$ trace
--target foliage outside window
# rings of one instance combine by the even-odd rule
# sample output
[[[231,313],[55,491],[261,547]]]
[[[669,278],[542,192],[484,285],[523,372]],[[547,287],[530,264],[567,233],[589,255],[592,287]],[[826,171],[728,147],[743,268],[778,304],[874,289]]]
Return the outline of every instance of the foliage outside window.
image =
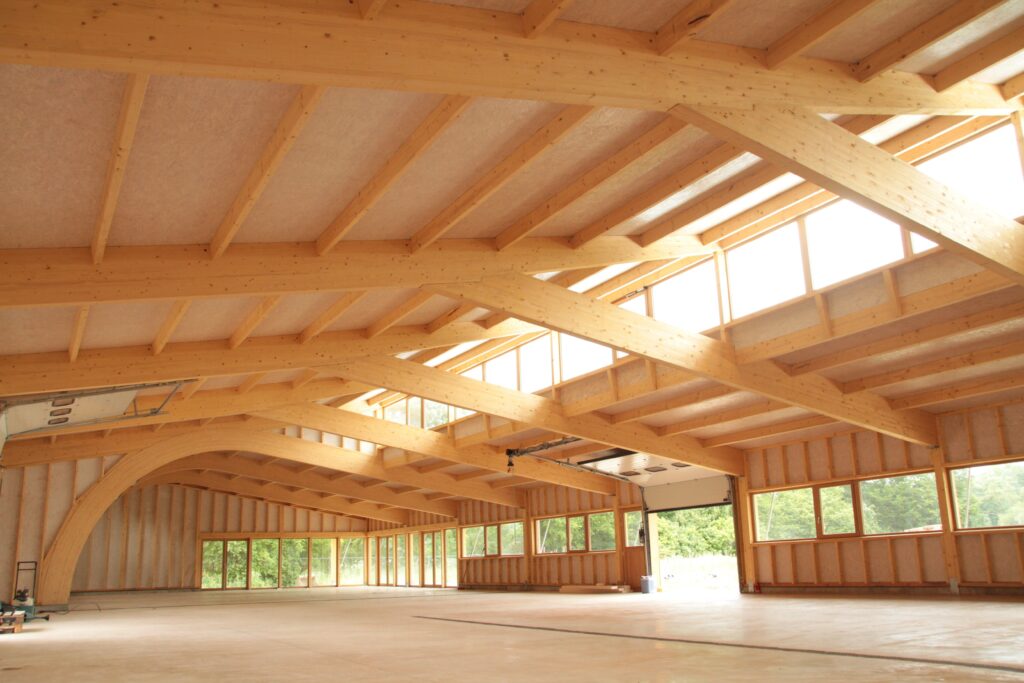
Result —
[[[853,491],[852,484],[838,485],[819,488],[819,501],[820,499],[822,535],[852,534],[856,532],[856,523],[854,510]]]
[[[586,539],[585,520],[583,516],[575,516],[569,518],[569,551],[586,551]]]
[[[248,540],[231,540],[226,542],[226,588],[246,588],[248,584]]]
[[[444,569],[443,535],[441,531],[434,532],[434,559],[435,585],[443,585]]]
[[[219,541],[203,541],[202,549],[201,588],[206,589],[222,589],[223,583],[224,543]]]
[[[484,526],[464,527],[462,531],[463,537],[463,557],[483,557],[485,554],[484,541]]]
[[[339,561],[340,583],[344,585],[362,585],[365,580],[364,538],[344,538],[339,540]]]
[[[556,517],[537,520],[536,529],[536,551],[541,554],[548,554],[572,552],[595,552],[615,549],[614,512],[602,512],[588,514]]]
[[[707,555],[736,556],[736,537],[731,505],[716,505],[711,506],[658,512],[655,517],[658,528],[658,539],[661,550],[666,556],[677,557],[699,557]]]
[[[597,513],[589,515],[589,546],[591,551],[603,551],[615,549],[615,525],[613,512]]]
[[[501,555],[521,555],[524,553],[523,522],[512,522],[500,524]]]
[[[251,548],[252,556],[252,567],[251,588],[277,588],[279,576],[279,555],[280,543],[279,539],[265,538],[261,539],[253,539]]]
[[[489,556],[506,556],[523,554],[523,522],[511,522],[482,526],[466,527],[462,529],[463,546],[462,551],[462,558],[473,558]]]
[[[281,540],[281,561],[282,587],[304,587],[308,585],[308,538],[286,538]]]
[[[435,585],[434,574],[434,566],[433,555],[434,551],[433,544],[434,537],[432,533],[425,533],[423,536],[423,556],[424,578],[423,582],[425,586]]]
[[[406,552],[407,542],[407,536],[403,534],[396,537],[396,546],[395,550],[396,560],[396,586],[407,586],[407,577],[406,573],[407,565],[407,556]]]
[[[336,586],[336,572],[337,564],[335,538],[316,538],[311,540],[311,566],[310,577],[312,586]]]
[[[445,567],[446,585],[454,587],[458,585],[458,558],[457,529],[452,528],[445,530]]]
[[[969,467],[953,470],[951,476],[955,497],[958,527],[963,529],[1014,526],[1024,526],[1024,461]]]
[[[429,400],[424,400],[424,428],[431,429],[449,422],[449,406],[445,404]]]
[[[816,534],[813,494],[811,488],[796,489],[755,494],[753,498],[757,530],[757,539],[761,541],[770,541],[814,538]]]
[[[407,424],[408,419],[406,408],[407,404],[405,399],[389,405],[384,408],[384,420],[398,424]]]
[[[485,528],[485,551],[487,555],[491,556],[499,554],[498,526],[490,525]]]
[[[868,480],[859,483],[859,490],[864,535],[885,534],[941,530],[941,526],[934,473],[926,473]]]
[[[410,559],[410,586],[421,586],[421,540],[419,532],[410,535],[409,545]]]
[[[368,551],[368,560],[367,585],[378,585],[377,543],[375,538],[370,538],[367,543]]]
[[[625,539],[625,547],[639,547],[644,545],[643,532],[642,512],[638,510],[624,513]]]

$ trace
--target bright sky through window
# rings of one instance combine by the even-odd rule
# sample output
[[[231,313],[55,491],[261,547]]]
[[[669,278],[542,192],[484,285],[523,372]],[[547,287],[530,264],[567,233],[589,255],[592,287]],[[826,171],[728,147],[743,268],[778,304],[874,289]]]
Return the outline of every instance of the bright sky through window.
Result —
[[[719,325],[719,311],[715,279],[716,275],[713,261],[708,260],[687,270],[675,277],[655,285],[652,289],[654,315],[654,319],[694,332],[702,332]]]
[[[903,258],[902,235],[898,225],[850,201],[842,200],[811,214],[806,217],[806,229],[812,285],[816,290]]]
[[[734,317],[738,318],[802,295],[805,290],[798,230],[794,222],[727,252],[732,310]]]

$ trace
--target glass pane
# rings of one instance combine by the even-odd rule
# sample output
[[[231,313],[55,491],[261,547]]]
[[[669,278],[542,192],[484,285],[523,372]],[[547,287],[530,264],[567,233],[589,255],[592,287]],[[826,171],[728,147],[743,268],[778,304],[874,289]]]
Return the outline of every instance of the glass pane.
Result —
[[[462,530],[463,536],[463,557],[480,557],[484,555],[484,529],[481,525],[474,527],[467,527]]]
[[[458,586],[458,558],[457,529],[445,529],[445,586]]]
[[[383,559],[381,572],[382,572],[381,584],[394,585],[394,538],[390,536],[381,540],[381,558]]]
[[[646,298],[641,290],[641,293],[619,303],[618,306],[623,309],[637,314],[647,316],[647,307]]]
[[[483,365],[477,365],[461,373],[462,376],[467,378],[472,379],[479,381],[483,381]]]
[[[340,539],[339,562],[340,580],[343,585],[363,585],[365,580],[364,538],[347,538]]]
[[[606,512],[593,514],[589,515],[590,550],[594,551],[615,550],[614,512]]]
[[[224,545],[223,541],[204,541],[202,548],[202,575],[201,588],[206,589],[219,589],[223,587],[223,573]]]
[[[434,558],[435,580],[436,585],[443,585],[444,577],[444,563],[443,540],[443,533],[439,531],[434,533]]]
[[[523,392],[532,393],[552,386],[551,344],[550,335],[545,335],[520,347],[520,387]]]
[[[569,550],[576,551],[586,550],[585,520],[583,516],[569,517]]]
[[[715,268],[713,260],[708,260],[652,287],[654,318],[689,331],[702,332],[718,326],[720,322]]]
[[[424,400],[424,427],[430,429],[449,422],[449,414],[448,405],[428,400]]]
[[[407,586],[407,556],[406,552],[407,542],[407,536],[403,534],[396,537],[396,584],[399,586]]]
[[[404,399],[388,406],[384,410],[384,419],[391,422],[403,425],[407,423],[406,402]]]
[[[516,354],[514,350],[503,354],[495,358],[488,361],[484,364],[485,381],[490,384],[499,386],[510,389],[518,389],[518,374]]]
[[[498,540],[498,527],[494,525],[486,526],[486,555],[497,555],[499,551]]]
[[[1012,125],[1004,125],[999,128],[919,165],[920,170],[983,205],[1008,217],[1018,217],[1024,214],[1024,178],[1021,171],[1019,154]]]
[[[1024,525],[1024,461],[966,468],[951,471],[955,496],[959,528],[974,528]]]
[[[427,533],[423,535],[423,556],[424,578],[423,582],[425,586],[434,585],[433,541],[433,533]]]
[[[798,229],[796,223],[792,223],[726,252],[733,316],[738,318],[805,294],[805,287]]]
[[[851,534],[856,532],[853,502],[852,485],[845,485],[824,487],[819,490],[822,526],[823,535],[842,534]]]
[[[537,521],[537,536],[536,545],[538,553],[563,553],[567,551],[566,522],[566,517],[556,517]]]
[[[625,513],[624,517],[626,538],[625,537],[625,547],[634,547],[643,546],[642,527],[642,512],[638,510]]]
[[[754,495],[754,505],[757,522],[757,540],[762,541],[812,538],[816,537],[815,515],[812,488],[794,489]]]
[[[368,585],[377,585],[378,583],[377,545],[377,540],[371,537],[368,541],[368,568],[367,581]]]
[[[331,538],[312,539],[311,553],[312,557],[311,570],[311,586],[333,586],[337,585],[336,576],[337,560],[335,539]]]
[[[457,420],[475,414],[476,411],[471,410],[462,408],[454,405],[454,418]]]
[[[938,244],[925,237],[912,232],[910,234],[911,250],[914,254],[918,254],[934,248],[938,246]]]
[[[409,398],[408,411],[408,422],[409,426],[422,427],[422,408],[423,406],[422,399],[418,397]]]
[[[524,553],[523,522],[511,522],[500,525],[501,543],[501,551],[502,555],[520,555]]]
[[[863,481],[859,484],[862,512],[864,534],[882,534],[940,530],[941,526],[934,475],[929,473]]]
[[[253,539],[252,544],[252,571],[251,588],[278,588],[279,539]]]
[[[282,587],[296,587],[308,585],[308,539],[301,538],[282,539],[281,551],[282,563]]]
[[[560,340],[561,380],[565,381],[607,366],[613,362],[612,349],[599,344],[563,333],[559,335]]]
[[[226,588],[246,588],[248,584],[247,578],[248,570],[248,541],[244,540],[231,540],[227,542],[227,568]]]
[[[410,535],[410,586],[417,586],[421,585],[421,566],[420,559],[421,555],[420,540],[420,533],[414,533]]]
[[[806,230],[812,285],[816,290],[903,258],[902,232],[898,225],[849,201],[841,200],[806,217]]]

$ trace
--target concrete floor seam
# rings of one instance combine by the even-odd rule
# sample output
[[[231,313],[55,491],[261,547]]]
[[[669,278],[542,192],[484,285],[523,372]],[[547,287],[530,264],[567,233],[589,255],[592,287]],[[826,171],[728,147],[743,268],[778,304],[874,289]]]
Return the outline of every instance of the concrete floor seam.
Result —
[[[1008,665],[960,662],[958,661],[846,652],[736,643],[630,634],[623,634],[515,624],[415,615],[419,619],[488,626],[581,635],[586,635],[698,645],[704,645],[770,651],[833,656],[923,664],[941,666],[949,666],[997,671],[1011,673],[1024,673],[1024,667],[1016,667]]]

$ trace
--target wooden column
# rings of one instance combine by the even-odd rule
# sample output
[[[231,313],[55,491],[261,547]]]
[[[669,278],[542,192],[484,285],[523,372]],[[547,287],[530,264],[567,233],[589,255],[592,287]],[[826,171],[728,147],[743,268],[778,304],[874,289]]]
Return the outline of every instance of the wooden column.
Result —
[[[961,577],[959,555],[956,538],[953,532],[955,528],[955,511],[953,499],[953,494],[950,484],[943,448],[932,449],[931,457],[935,475],[942,528],[942,538],[943,550],[950,590],[953,594],[958,594]]]
[[[750,503],[749,484],[746,476],[736,477],[736,499],[734,507],[739,533],[737,539],[737,551],[742,559],[742,581],[741,592],[753,592],[755,583],[757,583],[756,562],[752,544],[754,539],[753,528],[753,511]]]

